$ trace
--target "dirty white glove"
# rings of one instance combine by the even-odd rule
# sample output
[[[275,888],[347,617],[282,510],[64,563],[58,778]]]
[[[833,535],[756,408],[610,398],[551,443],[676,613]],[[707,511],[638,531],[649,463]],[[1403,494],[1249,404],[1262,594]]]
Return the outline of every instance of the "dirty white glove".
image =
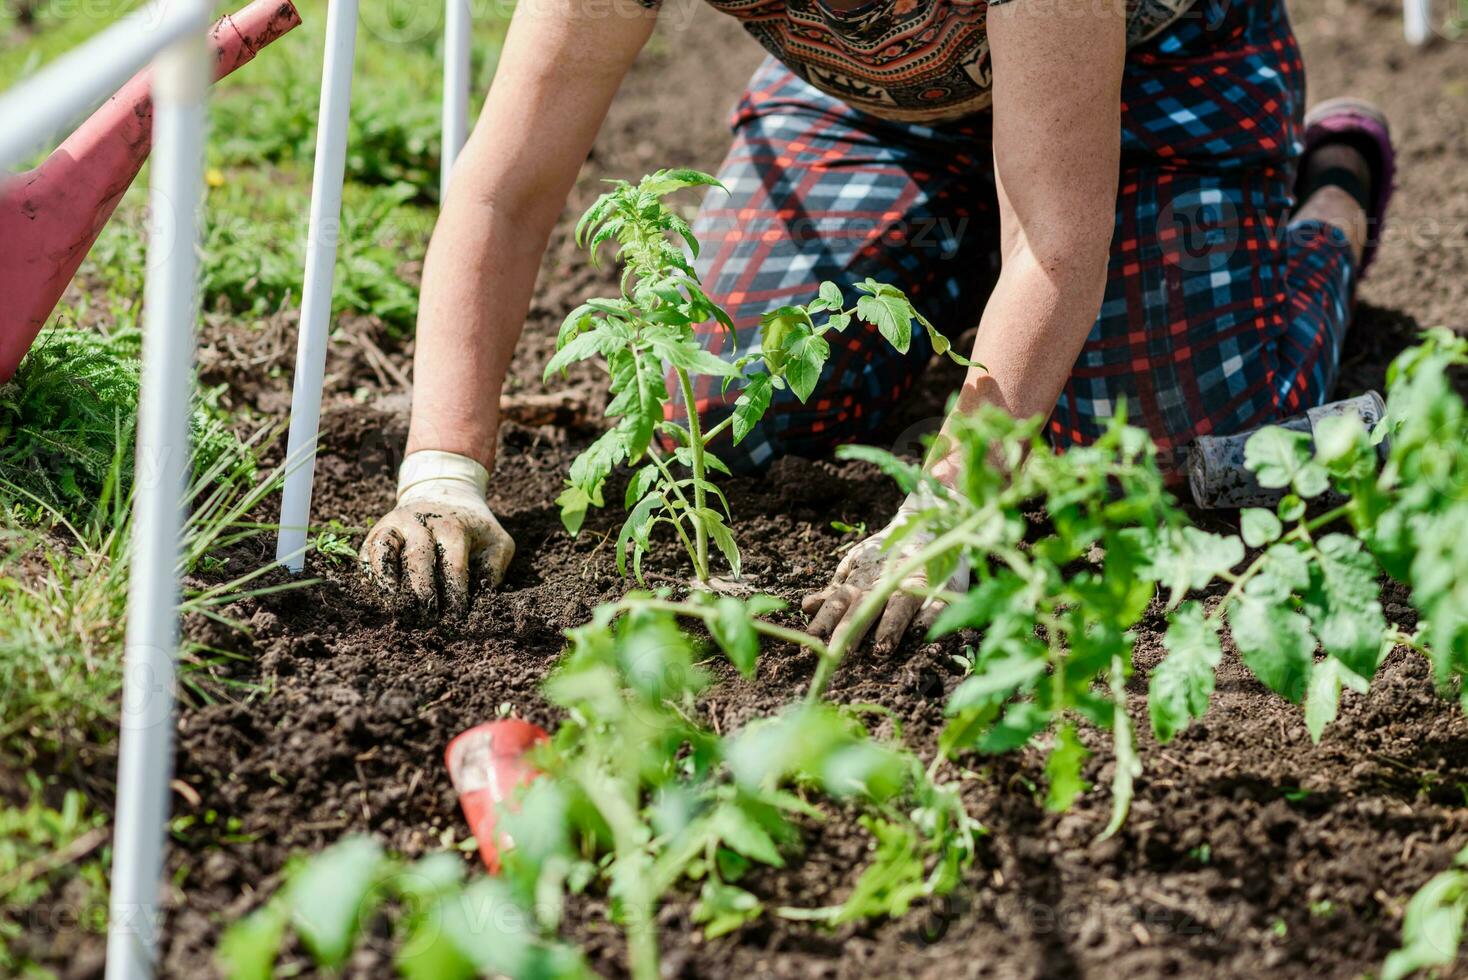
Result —
[[[397,505],[371,529],[359,554],[370,575],[388,592],[402,596],[432,618],[464,615],[470,602],[471,572],[479,583],[492,589],[501,583],[515,551],[514,542],[492,513],[484,498],[490,474],[481,463],[459,454],[434,450],[409,453],[399,471]]]
[[[924,482],[907,497],[892,520],[885,528],[863,540],[844,556],[827,588],[806,597],[802,603],[803,610],[813,617],[808,627],[811,634],[825,639],[852,627],[852,615],[888,569],[899,567],[934,539],[929,531],[916,531],[906,536],[894,550],[883,550],[887,539],[913,515],[939,506],[938,493],[950,492]],[[936,617],[943,604],[904,592],[895,593],[889,600],[876,626],[874,649],[879,653],[888,653],[897,646],[914,618],[926,629]],[[966,558],[961,560],[945,588],[953,592],[968,591],[970,569]],[[926,570],[921,568],[904,580],[904,588],[927,589]],[[852,638],[848,650],[857,650],[871,626],[869,622],[859,635]]]

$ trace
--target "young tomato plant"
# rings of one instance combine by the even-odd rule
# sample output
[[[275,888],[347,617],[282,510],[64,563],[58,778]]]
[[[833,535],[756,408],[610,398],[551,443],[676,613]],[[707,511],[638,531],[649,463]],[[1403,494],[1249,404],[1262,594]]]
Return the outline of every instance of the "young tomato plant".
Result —
[[[702,346],[694,328],[712,321],[732,335],[731,317],[706,295],[690,260],[700,248],[688,223],[662,201],[675,190],[698,186],[722,187],[713,176],[691,170],[661,170],[634,184],[619,180],[589,208],[577,225],[577,240],[597,262],[600,245],[615,240],[622,269],[619,296],[591,299],[571,312],[559,330],[556,352],[544,371],[547,379],[576,362],[599,356],[605,361],[613,397],[605,413],[617,422],[573,462],[566,488],[557,500],[567,530],[578,533],[589,507],[602,506],[604,482],[619,463],[640,464],[624,495],[629,513],[615,544],[618,567],[625,574],[628,547],[637,578],[654,528],[669,525],[690,557],[698,582],[711,580],[710,541],[737,579],[741,563],[728,500],[709,475],[730,471],[709,447],[727,430],[736,444],[746,437],[767,411],[775,392],[788,388],[803,402],[812,394],[830,352],[826,333],[845,330],[855,319],[871,324],[899,351],[907,352],[916,323],[926,330],[935,350],[960,360],[947,341],[895,287],[869,279],[854,286],[862,296],[848,309],[840,286],[822,282],[817,297],[805,305],[783,306],[761,317],[759,348],[730,362]],[[719,378],[725,391],[740,391],[731,414],[714,424],[699,416],[693,379],[699,376]],[[687,408],[687,424],[665,418],[670,384],[678,390]]]
[[[971,674],[951,695],[941,751],[1003,752],[1039,739],[1048,741],[1049,806],[1063,810],[1083,788],[1078,719],[1112,730],[1114,760],[1112,833],[1124,819],[1139,764],[1122,684],[1131,673],[1132,631],[1159,590],[1167,594],[1166,656],[1149,676],[1149,711],[1155,736],[1164,743],[1208,708],[1226,625],[1244,663],[1267,688],[1304,707],[1307,728],[1315,740],[1336,716],[1343,687],[1364,692],[1387,652],[1401,644],[1428,655],[1444,691],[1460,690],[1468,665],[1468,570],[1459,542],[1468,523],[1468,410],[1451,388],[1448,370],[1468,363],[1468,342],[1441,331],[1390,368],[1387,419],[1375,434],[1351,417],[1328,418],[1309,437],[1276,427],[1259,431],[1246,445],[1246,463],[1263,486],[1290,490],[1275,510],[1244,510],[1239,535],[1218,535],[1192,527],[1165,491],[1148,437],[1116,420],[1095,444],[1054,455],[1038,441],[1038,421],[1018,422],[983,411],[953,426],[951,451],[961,468],[954,494],[933,493],[934,507],[915,514],[888,545],[922,531],[931,542],[889,571],[857,609],[849,632],[857,636],[918,570],[928,582],[945,582],[961,556],[974,568],[975,586],[961,596],[927,588],[923,595],[948,603],[931,636],[966,627],[980,631]],[[1410,585],[1420,624],[1411,636],[1388,625],[1379,596],[1382,569]],[[850,447],[843,454],[881,464],[909,491],[924,478],[917,468],[881,451]],[[818,695],[846,652],[839,635],[823,655],[812,687]],[[1334,487],[1346,502],[1328,511],[1307,503]],[[1189,595],[1218,586],[1225,594],[1209,607]],[[1027,515],[1041,503],[1049,520],[1033,525]],[[1386,465],[1378,469],[1378,444],[1390,436]]]
[[[711,680],[699,666],[700,650],[678,626],[678,616],[702,622],[742,672],[753,674],[761,636],[791,640],[804,635],[758,619],[783,605],[763,595],[747,602],[700,592],[684,603],[641,592],[596,610],[590,623],[569,632],[570,647],[544,688],[548,698],[566,714],[552,741],[531,757],[541,775],[502,812],[500,825],[513,846],[502,851],[501,877],[462,884],[462,861],[438,856],[406,867],[361,838],[334,847],[288,874],[285,890],[227,932],[219,953],[231,980],[269,976],[286,925],[292,926],[320,966],[340,967],[386,893],[406,904],[394,920],[403,948],[396,961],[404,976],[453,979],[481,973],[523,979],[587,976],[583,958],[557,937],[567,896],[593,890],[608,897],[609,915],[626,933],[630,973],[639,980],[661,977],[657,911],[671,894],[685,887],[695,896],[691,917],[710,938],[732,932],[766,913],[760,897],[739,883],[755,865],[781,869],[802,844],[801,822],[823,820],[820,795],[855,807],[877,843],[872,858],[844,903],[826,908],[778,908],[781,917],[835,924],[878,916],[902,916],[915,901],[951,893],[974,858],[978,826],[965,812],[957,787],[935,783],[910,752],[871,737],[859,713],[827,704],[798,704],[724,736],[701,721],[698,697]]]

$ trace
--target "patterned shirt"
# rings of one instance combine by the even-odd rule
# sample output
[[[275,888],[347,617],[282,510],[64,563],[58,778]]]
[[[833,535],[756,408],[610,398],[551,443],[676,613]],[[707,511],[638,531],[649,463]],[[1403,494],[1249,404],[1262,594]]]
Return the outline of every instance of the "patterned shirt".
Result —
[[[908,122],[944,122],[989,109],[992,100],[992,70],[985,23],[988,6],[1010,0],[869,0],[854,8],[839,11],[826,0],[709,0],[712,6],[739,19],[764,48],[808,83],[860,110],[879,117]],[[1195,0],[1128,0],[1128,47],[1144,42],[1184,14]],[[655,7],[661,0],[641,0]]]

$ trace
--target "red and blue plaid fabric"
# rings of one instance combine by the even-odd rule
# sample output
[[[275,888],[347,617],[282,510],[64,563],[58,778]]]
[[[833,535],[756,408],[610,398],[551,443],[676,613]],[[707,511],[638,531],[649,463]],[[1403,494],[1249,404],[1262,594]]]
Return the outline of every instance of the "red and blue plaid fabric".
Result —
[[[1120,405],[1159,442],[1163,464],[1176,472],[1182,451],[1199,434],[1235,432],[1324,403],[1334,382],[1348,317],[1353,261],[1342,233],[1315,222],[1289,222],[1304,96],[1304,67],[1281,0],[1222,0],[1202,4],[1128,56],[1122,95],[1122,166],[1107,288],[1099,316],[1047,426],[1056,447],[1092,441]],[[846,285],[869,276],[901,287],[933,322],[954,335],[977,323],[998,266],[998,220],[988,116],[931,126],[876,119],[816,90],[771,59],[754,76],[733,117],[735,140],[719,175],[730,192],[710,191],[694,227],[704,247],[698,266],[707,290],[733,317],[735,336],[713,323],[703,333],[708,347],[729,358],[756,345],[759,314],[780,305],[808,301],[825,278]],[[899,355],[872,329],[856,324],[831,338],[833,356],[806,404],[781,391],[762,423],[737,446],[718,446],[719,456],[738,469],[756,469],[781,454],[823,455],[837,444],[869,438],[932,360],[931,346],[919,330],[907,355]],[[716,379],[701,379],[696,391],[700,411],[717,421],[738,393],[720,394]],[[668,410],[675,418],[687,410],[675,400]]]

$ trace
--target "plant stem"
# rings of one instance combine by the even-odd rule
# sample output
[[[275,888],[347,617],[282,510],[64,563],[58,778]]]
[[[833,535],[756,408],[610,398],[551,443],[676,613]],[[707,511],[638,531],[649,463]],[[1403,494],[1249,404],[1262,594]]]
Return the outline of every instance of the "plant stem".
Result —
[[[618,611],[629,611],[637,609],[666,612],[685,617],[698,619],[706,623],[714,617],[715,609],[672,600],[656,599],[632,599],[620,601],[617,605]],[[805,647],[823,658],[829,656],[829,649],[826,643],[807,633],[768,622],[760,619],[752,619],[751,624],[758,633],[771,638]]]
[[[705,440],[701,432],[701,423],[697,408],[694,389],[688,372],[681,368],[676,368],[687,411],[694,487],[694,500],[696,511],[692,516],[695,530],[696,542],[695,572],[699,580],[706,583],[709,579],[708,546],[708,535],[704,520],[703,512],[706,508],[705,481],[705,460],[704,456]]]
[[[733,420],[732,413],[706,432],[703,439],[705,445],[711,442],[731,425]]]

